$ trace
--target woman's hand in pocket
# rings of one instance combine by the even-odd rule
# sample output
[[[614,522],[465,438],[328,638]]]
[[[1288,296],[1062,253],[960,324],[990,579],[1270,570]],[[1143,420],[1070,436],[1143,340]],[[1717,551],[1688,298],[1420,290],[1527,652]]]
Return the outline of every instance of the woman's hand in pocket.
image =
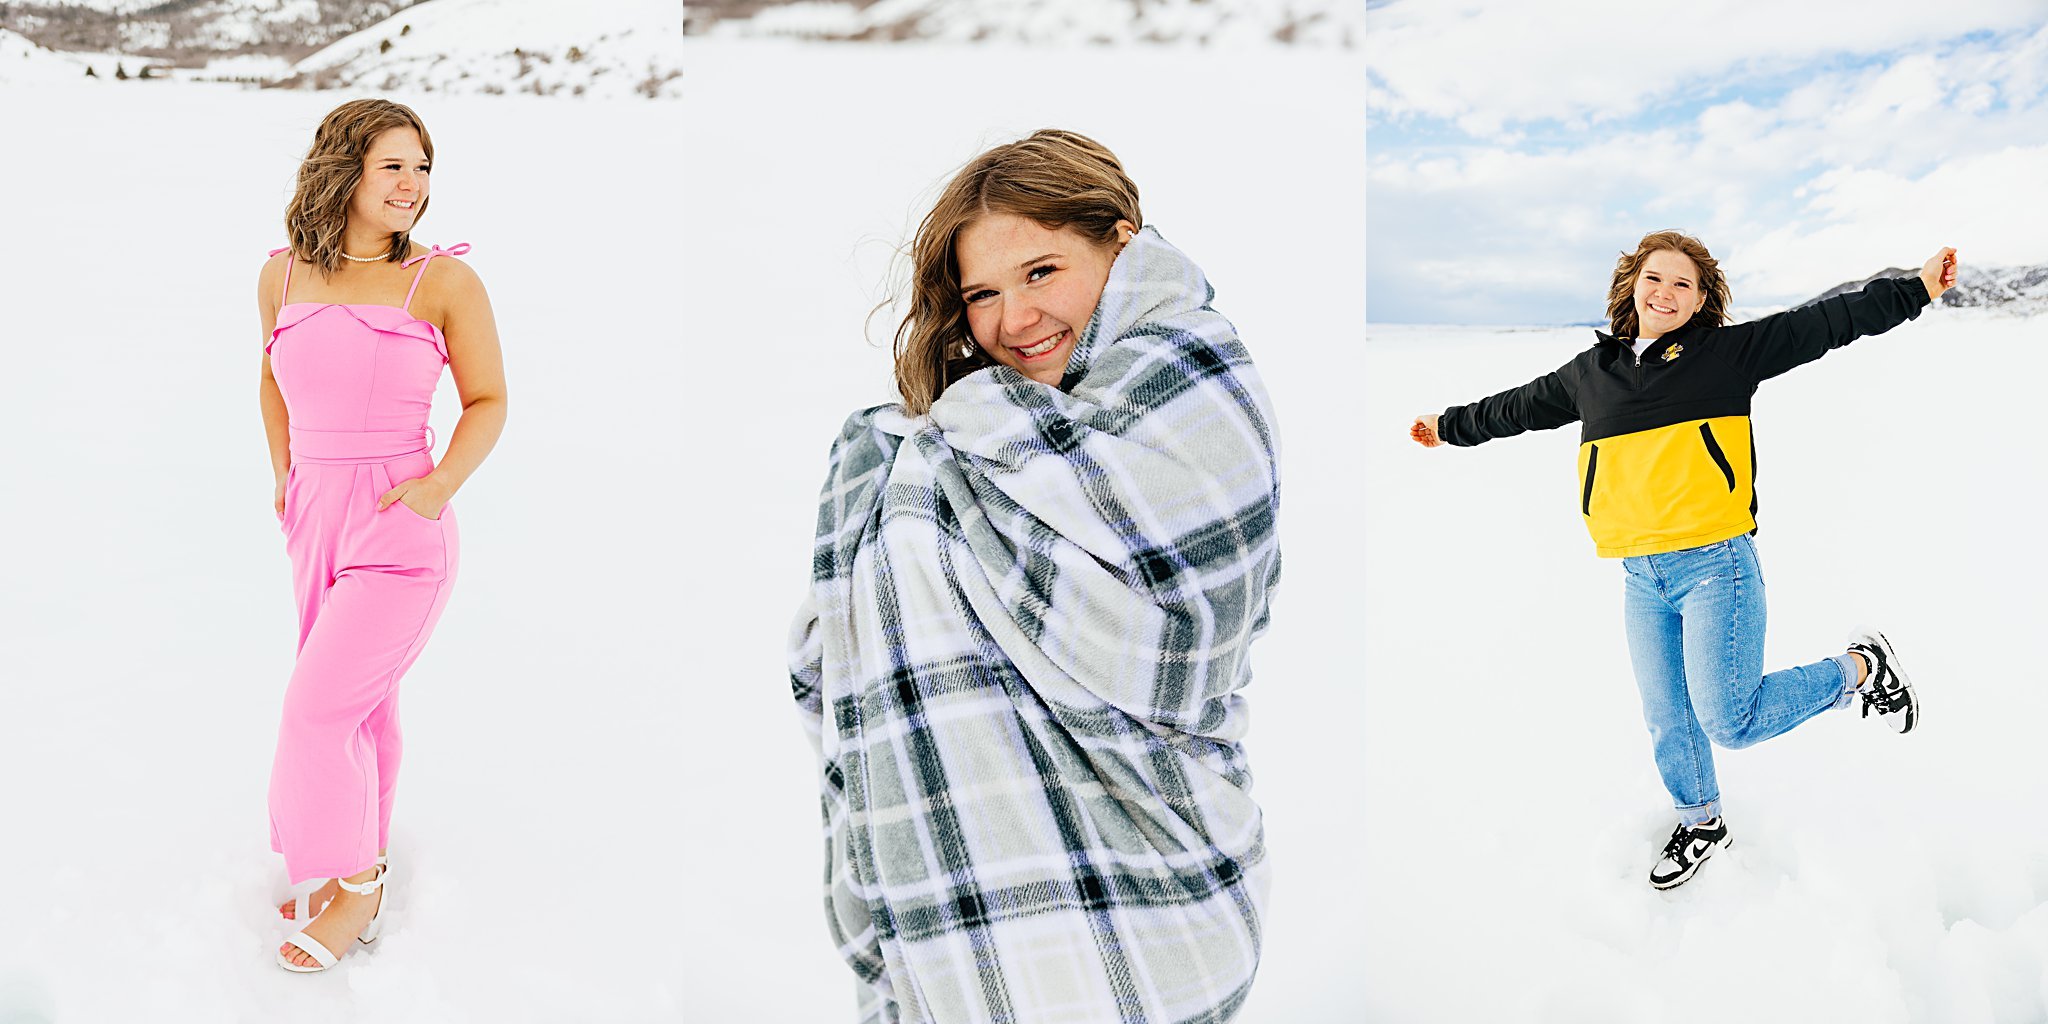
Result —
[[[402,502],[412,511],[429,520],[438,520],[445,505],[453,493],[431,475],[400,481],[380,497],[378,508],[380,513],[395,502]]]
[[[276,478],[274,488],[273,500],[274,510],[278,518],[282,520],[284,516],[285,501],[288,476],[280,474]]]

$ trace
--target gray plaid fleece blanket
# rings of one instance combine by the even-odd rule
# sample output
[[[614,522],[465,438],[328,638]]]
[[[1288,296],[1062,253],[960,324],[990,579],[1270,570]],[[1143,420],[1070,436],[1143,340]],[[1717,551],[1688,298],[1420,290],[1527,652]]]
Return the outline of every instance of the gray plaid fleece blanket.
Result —
[[[863,1020],[889,1022],[1216,1022],[1230,1019],[1246,997],[1259,957],[1266,872],[1261,819],[1243,750],[1249,643],[1264,631],[1276,576],[1277,440],[1268,396],[1232,325],[1208,305],[1214,290],[1184,255],[1147,227],[1120,253],[1058,390],[997,366],[951,384],[924,418],[890,405],[853,414],[833,446],[820,506],[810,595],[793,628],[790,658],[794,695],[821,756],[831,933],[861,982]]]

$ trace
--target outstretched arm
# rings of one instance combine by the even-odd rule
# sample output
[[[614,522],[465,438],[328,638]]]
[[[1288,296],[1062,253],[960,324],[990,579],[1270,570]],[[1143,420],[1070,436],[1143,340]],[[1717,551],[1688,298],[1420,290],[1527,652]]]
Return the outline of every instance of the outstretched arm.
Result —
[[[1955,283],[1956,265],[1954,248],[1943,248],[1927,260],[1918,275],[1875,279],[1860,290],[1728,328],[1715,346],[1757,381],[1769,379],[1813,360],[1858,338],[1883,333],[1911,319]]]
[[[1443,413],[1419,415],[1411,426],[1411,438],[1428,448],[1445,444],[1468,446],[1533,430],[1552,429],[1579,419],[1568,366],[1538,378],[1522,386],[1504,391],[1474,403],[1447,408]]]

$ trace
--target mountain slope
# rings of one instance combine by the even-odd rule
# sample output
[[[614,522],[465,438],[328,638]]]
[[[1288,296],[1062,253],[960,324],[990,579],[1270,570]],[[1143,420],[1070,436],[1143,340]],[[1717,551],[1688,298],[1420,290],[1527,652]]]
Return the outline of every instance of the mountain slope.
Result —
[[[317,88],[365,88],[389,91],[488,93],[524,92],[544,95],[672,97],[680,91],[680,15],[674,0],[614,0],[598,5],[560,3],[555,0],[431,0],[342,39],[298,61],[278,85]]]
[[[19,34],[0,28],[0,83],[15,83],[76,80],[84,76],[86,66],[83,62],[40,45]]]
[[[0,27],[18,32],[43,45],[62,50],[129,53],[183,66],[193,66],[225,54],[254,54],[295,58],[410,7],[416,0],[80,0],[0,4]]]
[[[1948,307],[1989,309],[2013,315],[2026,316],[2048,313],[2048,264],[2013,267],[1964,265],[1957,272],[1957,284],[1941,296],[1940,303]],[[1827,298],[1859,290],[1878,277],[1895,277],[1918,273],[1915,269],[1887,268],[1860,280],[1844,282],[1794,307],[1809,305]]]
[[[685,32],[694,35],[766,37],[774,36],[835,41],[910,41],[1057,43],[1106,45],[1161,43],[1228,46],[1301,45],[1352,48],[1363,44],[1363,5],[1356,0],[1043,0],[1025,5],[1005,0],[694,0],[685,4]]]

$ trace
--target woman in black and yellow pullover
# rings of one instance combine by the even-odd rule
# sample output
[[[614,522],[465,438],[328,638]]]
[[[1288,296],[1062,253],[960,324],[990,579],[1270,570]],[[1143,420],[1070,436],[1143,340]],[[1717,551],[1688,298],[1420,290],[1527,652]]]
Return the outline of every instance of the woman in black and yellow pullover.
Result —
[[[1724,327],[1729,291],[1717,263],[1700,242],[1674,231],[1649,234],[1616,264],[1608,301],[1612,330],[1557,371],[1477,402],[1418,417],[1411,435],[1424,446],[1465,445],[1581,422],[1579,473],[1582,515],[1601,556],[1622,558],[1626,576],[1625,609],[1630,650],[1659,771],[1681,818],[1650,876],[1651,885],[1666,889],[1685,882],[1730,837],[1721,817],[1710,742],[1737,749],[1778,735],[1822,711],[1847,706],[1861,696],[1862,712],[1905,734],[1918,723],[1919,705],[1887,639],[1876,632],[1857,633],[1843,655],[1766,675],[1761,671],[1766,607],[1751,534],[1755,531],[1754,450],[1748,414],[1758,384],[1863,336],[1882,333],[1912,318],[1954,283],[1954,249],[1941,250],[1914,276],[1875,279],[1863,289],[1748,323]]]

